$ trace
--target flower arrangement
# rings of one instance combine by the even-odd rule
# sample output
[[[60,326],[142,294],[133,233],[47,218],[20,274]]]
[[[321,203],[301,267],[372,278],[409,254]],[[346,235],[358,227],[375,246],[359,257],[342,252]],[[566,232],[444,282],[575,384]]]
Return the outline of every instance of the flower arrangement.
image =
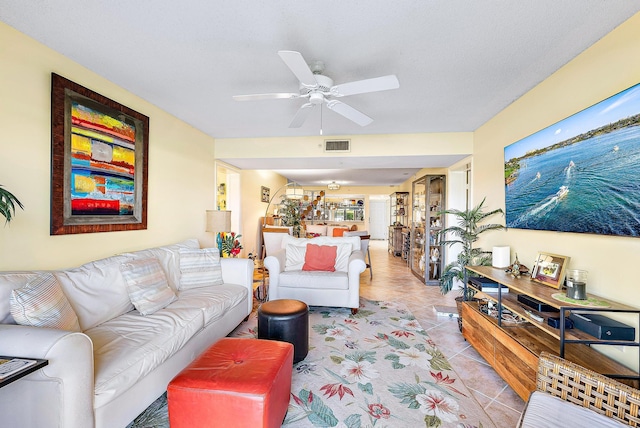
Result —
[[[240,243],[239,239],[241,235],[236,235],[235,232],[219,232],[217,239],[217,244],[223,257],[237,257],[240,252],[243,248]]]

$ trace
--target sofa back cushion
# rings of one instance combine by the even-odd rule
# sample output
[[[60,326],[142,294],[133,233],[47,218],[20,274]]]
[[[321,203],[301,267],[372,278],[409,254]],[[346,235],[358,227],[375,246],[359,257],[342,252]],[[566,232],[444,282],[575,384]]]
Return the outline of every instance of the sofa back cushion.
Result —
[[[130,300],[120,268],[120,264],[131,259],[156,257],[159,261],[167,278],[170,287],[177,290],[180,283],[179,248],[200,248],[197,239],[190,239],[177,244],[143,250],[110,257],[90,262],[76,268],[52,272],[77,315],[81,329],[84,331],[123,314],[132,311],[134,307]],[[40,275],[43,271],[27,271],[23,272],[0,272],[0,324],[16,324],[10,312],[9,303],[10,296],[13,289],[24,287],[30,280]]]
[[[49,273],[43,273],[29,281],[24,287],[15,289],[11,292],[10,303],[11,314],[18,324],[30,326],[52,328],[73,331],[80,331],[78,319],[74,311],[53,274]]]
[[[85,264],[77,268],[54,272],[56,277],[77,315],[83,331],[93,327],[130,311],[134,309],[128,294],[123,276],[120,271],[120,265],[132,258],[125,256],[113,256]]]
[[[175,244],[151,248],[123,254],[138,259],[143,259],[156,258],[160,264],[164,272],[170,287],[175,291],[179,290],[181,274],[180,269],[180,260],[179,249],[199,249],[200,247],[197,239],[190,239],[179,243]]]
[[[335,264],[335,270],[342,272],[348,272],[348,268],[349,260],[351,254],[353,250],[351,243],[342,243],[337,245],[337,252]]]
[[[191,288],[197,288],[206,286],[219,285],[223,284],[222,272],[220,258],[220,251],[216,248],[196,249],[182,248],[179,250],[180,260],[180,268],[181,276],[179,289],[183,290]]]
[[[286,254],[285,266],[284,271],[297,271],[302,270],[303,266],[305,262],[306,250],[307,250],[306,243],[307,242],[303,243],[291,243],[287,245],[285,250]]]
[[[288,235],[284,235],[281,246],[282,249],[286,249],[287,244],[292,244],[300,246],[304,246],[308,243],[319,245],[336,245],[348,243],[352,246],[352,251],[360,250],[361,248],[360,237],[357,236],[343,237],[321,236],[309,239],[305,238],[298,238]]]

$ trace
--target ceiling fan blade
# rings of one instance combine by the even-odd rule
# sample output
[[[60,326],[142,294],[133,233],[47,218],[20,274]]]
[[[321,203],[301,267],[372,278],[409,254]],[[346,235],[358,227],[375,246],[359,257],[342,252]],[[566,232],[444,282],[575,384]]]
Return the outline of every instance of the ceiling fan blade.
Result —
[[[395,75],[388,75],[380,77],[351,82],[334,86],[330,90],[332,96],[338,97],[364,93],[381,91],[399,88],[399,81]]]
[[[291,128],[299,128],[305,121],[309,115],[314,106],[312,103],[307,103],[302,105],[296,114],[289,126]]]
[[[362,126],[365,126],[373,122],[373,119],[352,107],[339,101],[335,100],[327,101],[327,107],[332,110],[339,114],[356,123]]]
[[[313,73],[300,53],[295,51],[277,51],[280,57],[291,70],[298,79],[305,87],[314,88],[318,86]]]
[[[239,101],[251,101],[255,100],[276,99],[288,99],[299,98],[301,94],[295,93],[266,93],[262,94],[237,95],[232,96],[234,100]]]

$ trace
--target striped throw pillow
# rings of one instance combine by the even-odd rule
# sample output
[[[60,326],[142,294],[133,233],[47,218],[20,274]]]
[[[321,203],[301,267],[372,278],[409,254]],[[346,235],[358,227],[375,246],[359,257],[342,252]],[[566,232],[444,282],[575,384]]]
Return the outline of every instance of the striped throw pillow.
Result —
[[[129,261],[121,264],[120,269],[124,277],[128,293],[131,301],[140,314],[145,315],[149,315],[167,306],[177,298],[175,294],[168,284],[167,279],[158,260],[154,258],[148,259],[141,259]]]
[[[180,248],[179,252],[180,256],[180,269],[181,273],[180,286],[180,290],[215,285],[222,285],[223,281],[219,250],[217,248],[195,249]]]
[[[50,273],[44,273],[31,280],[24,287],[12,290],[9,303],[11,314],[18,324],[39,327],[43,327],[74,331],[81,331],[76,313],[71,306],[56,278]]]

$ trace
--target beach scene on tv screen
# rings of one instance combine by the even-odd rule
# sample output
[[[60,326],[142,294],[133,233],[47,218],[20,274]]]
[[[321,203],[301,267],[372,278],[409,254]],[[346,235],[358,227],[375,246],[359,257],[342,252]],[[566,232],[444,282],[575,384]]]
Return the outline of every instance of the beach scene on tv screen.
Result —
[[[640,150],[640,83],[510,145],[504,148],[505,170],[506,226],[513,228],[628,236],[640,236]]]

